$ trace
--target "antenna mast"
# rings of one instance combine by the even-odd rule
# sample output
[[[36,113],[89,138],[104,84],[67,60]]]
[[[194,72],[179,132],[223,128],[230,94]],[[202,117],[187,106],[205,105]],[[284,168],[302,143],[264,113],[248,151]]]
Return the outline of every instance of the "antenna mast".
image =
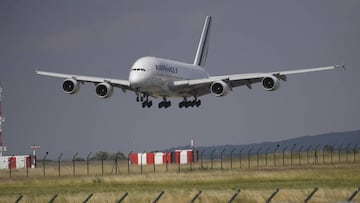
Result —
[[[3,152],[7,151],[6,145],[5,147],[3,144],[2,128],[4,121],[5,123],[5,119],[2,115],[1,103],[2,99],[2,92],[1,81],[0,83],[0,156],[4,155],[3,154]]]

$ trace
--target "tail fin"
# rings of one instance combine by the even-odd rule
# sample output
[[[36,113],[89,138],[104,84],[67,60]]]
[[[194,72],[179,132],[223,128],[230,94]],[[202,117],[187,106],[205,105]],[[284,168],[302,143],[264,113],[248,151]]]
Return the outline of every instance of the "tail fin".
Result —
[[[211,20],[211,16],[206,16],[206,17],[200,40],[200,42],[199,42],[196,54],[194,61],[194,65],[203,66],[205,66],[206,62],[209,44],[210,30]]]

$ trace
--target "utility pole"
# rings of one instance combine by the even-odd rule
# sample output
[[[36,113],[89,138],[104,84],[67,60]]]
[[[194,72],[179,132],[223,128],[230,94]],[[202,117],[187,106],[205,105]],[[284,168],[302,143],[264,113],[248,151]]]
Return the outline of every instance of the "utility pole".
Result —
[[[1,81],[0,83],[0,156],[2,156],[5,151],[7,151],[6,145],[5,147],[3,144],[2,128],[4,121],[5,123],[5,119],[2,115],[1,103],[2,99],[2,92]]]

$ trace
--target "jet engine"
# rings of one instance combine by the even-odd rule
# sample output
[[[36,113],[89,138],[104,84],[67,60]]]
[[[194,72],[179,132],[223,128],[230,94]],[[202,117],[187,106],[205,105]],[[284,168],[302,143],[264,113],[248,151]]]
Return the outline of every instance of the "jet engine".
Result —
[[[272,75],[270,76],[264,77],[262,81],[262,84],[265,90],[270,91],[274,91],[278,89],[280,85],[280,82],[278,78]]]
[[[220,81],[213,82],[210,87],[210,90],[213,95],[219,97],[224,96],[228,94],[230,90],[230,88],[227,83],[223,82],[225,81],[220,80]]]
[[[80,88],[79,82],[76,80],[72,78],[68,78],[70,79],[65,79],[63,83],[63,91],[68,94],[73,94],[78,92]]]
[[[104,83],[100,83],[96,85],[96,93],[98,97],[103,98],[107,98],[111,96],[112,96],[113,90],[113,86],[110,84],[106,82],[102,82]]]

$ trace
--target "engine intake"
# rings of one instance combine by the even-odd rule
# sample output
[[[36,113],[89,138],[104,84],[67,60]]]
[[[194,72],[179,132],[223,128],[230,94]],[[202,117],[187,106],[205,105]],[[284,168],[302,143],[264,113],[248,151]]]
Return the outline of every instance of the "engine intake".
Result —
[[[263,78],[262,83],[265,90],[270,91],[274,91],[278,89],[280,85],[280,82],[278,78],[272,75],[271,76],[265,77]]]
[[[68,78],[70,79],[65,79],[63,83],[63,91],[68,94],[73,94],[78,92],[80,88],[79,82],[76,80],[72,78]]]
[[[98,97],[103,98],[109,98],[111,95],[112,97],[113,89],[112,85],[106,82],[102,82],[104,83],[100,83],[96,85],[96,93]]]
[[[226,83],[223,81],[215,81],[217,82],[213,82],[210,87],[210,92],[215,96],[219,97],[224,96],[228,94],[230,90],[230,88],[227,83]]]

